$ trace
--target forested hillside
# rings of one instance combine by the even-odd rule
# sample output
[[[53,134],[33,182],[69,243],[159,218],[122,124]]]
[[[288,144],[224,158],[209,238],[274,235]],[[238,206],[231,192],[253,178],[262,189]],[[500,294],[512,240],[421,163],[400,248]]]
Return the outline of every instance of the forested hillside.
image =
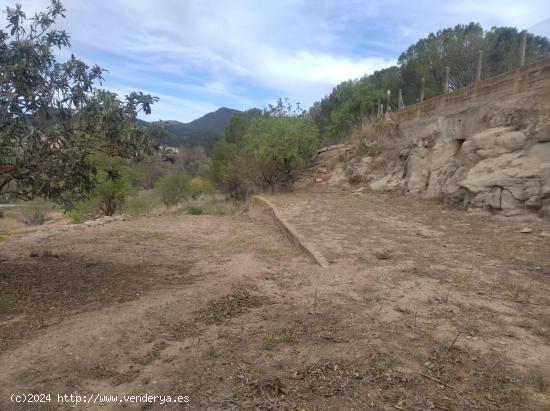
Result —
[[[210,152],[216,143],[222,136],[226,127],[228,126],[233,116],[240,111],[224,107],[222,107],[217,110],[209,113],[188,123],[183,123],[171,120],[162,122],[163,132],[159,134],[159,144],[176,147],[181,146],[189,147],[202,146],[206,152]],[[150,124],[157,126],[162,125],[158,122],[154,122]]]
[[[518,51],[522,32],[513,27],[494,27],[486,32],[479,23],[470,23],[440,30],[417,41],[400,55],[396,65],[353,80],[346,81],[336,86],[328,96],[313,104],[309,112],[319,128],[323,139],[327,142],[339,141],[346,135],[354,124],[375,111],[375,106],[379,100],[386,101],[387,91],[391,92],[389,102],[394,108],[398,106],[398,90],[402,89],[404,105],[414,104],[419,99],[422,82],[424,78],[424,97],[429,98],[441,93],[444,79],[445,67],[449,66],[449,92],[471,83],[475,79],[480,50],[483,57],[482,79],[516,68],[518,63]],[[526,49],[526,60],[529,61],[550,55],[550,43],[547,38],[528,34]]]

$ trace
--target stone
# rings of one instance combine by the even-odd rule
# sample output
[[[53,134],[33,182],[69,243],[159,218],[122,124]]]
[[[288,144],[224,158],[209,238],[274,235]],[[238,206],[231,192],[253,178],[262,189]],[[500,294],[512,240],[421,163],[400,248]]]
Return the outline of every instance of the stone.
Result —
[[[501,192],[500,199],[500,208],[501,210],[505,210],[517,208],[521,206],[521,203],[514,197],[510,191],[506,190],[502,190]]]
[[[527,227],[522,229],[521,228],[520,233],[525,234],[529,234],[533,232],[533,229],[531,227]]]
[[[329,186],[349,187],[348,178],[346,174],[342,164],[340,162],[335,168],[332,173],[328,181]]]
[[[501,214],[505,216],[508,217],[520,216],[519,215],[523,214],[522,210],[518,208],[514,209],[512,209],[504,210]]]
[[[526,136],[523,132],[514,130],[512,127],[494,127],[482,131],[472,136],[469,140],[476,146],[476,154],[484,158],[496,157],[503,154],[520,150],[524,145],[526,140]]]
[[[534,130],[532,134],[532,137],[539,142],[550,142],[550,122],[548,122],[538,123]]]
[[[547,205],[543,207],[537,213],[539,217],[546,218],[550,218],[550,205]]]
[[[424,238],[430,238],[439,237],[443,235],[444,235],[444,233],[440,231],[430,230],[422,227],[417,230],[416,235],[417,235]]]

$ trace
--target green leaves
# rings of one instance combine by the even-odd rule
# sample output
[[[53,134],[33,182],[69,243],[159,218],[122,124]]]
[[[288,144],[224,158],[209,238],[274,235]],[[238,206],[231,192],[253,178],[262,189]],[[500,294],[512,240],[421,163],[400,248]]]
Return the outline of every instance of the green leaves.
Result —
[[[288,187],[296,173],[308,163],[320,144],[319,131],[312,119],[305,115],[298,105],[294,108],[285,100],[279,99],[277,104],[262,112],[252,110],[235,116],[226,131],[224,138],[218,142],[212,154],[212,178],[229,197],[244,198],[253,192],[263,189],[284,189]]]
[[[96,88],[102,82],[104,70],[97,65],[91,67],[73,55],[65,64],[57,62],[52,51],[53,47],[64,48],[70,46],[70,39],[66,31],[53,29],[58,16],[64,17],[64,8],[58,0],[52,0],[50,7],[28,20],[20,5],[6,9],[9,34],[0,31],[0,193],[10,193],[23,198],[44,197],[65,203],[83,196],[95,187],[94,166],[91,157],[97,152],[139,160],[153,149],[151,129],[139,124],[136,119],[139,112],[151,114],[151,106],[159,99],[139,92],[132,93],[121,101],[116,94]]]
[[[374,106],[380,98],[382,103],[386,103],[386,91],[391,90],[390,102],[394,110],[397,106],[398,89],[401,89],[405,106],[418,102],[423,77],[425,81],[424,96],[428,98],[442,93],[446,65],[450,67],[449,87],[451,91],[474,82],[480,49],[484,56],[482,74],[484,78],[516,68],[518,64],[518,55],[521,33],[514,27],[495,27],[485,32],[479,23],[470,23],[448,28],[430,34],[409,47],[400,55],[397,66],[377,71],[368,76],[344,82],[335,87],[329,95],[313,105],[309,112],[314,119],[322,134],[323,139],[327,142],[337,141],[349,133],[351,126],[360,122],[362,118],[375,111]],[[550,55],[550,42],[545,38],[528,34],[526,60],[531,61],[537,58]]]
[[[177,172],[173,172],[164,175],[157,180],[154,187],[155,191],[159,193],[164,204],[167,207],[173,206],[183,201],[187,196],[189,179],[184,174]]]

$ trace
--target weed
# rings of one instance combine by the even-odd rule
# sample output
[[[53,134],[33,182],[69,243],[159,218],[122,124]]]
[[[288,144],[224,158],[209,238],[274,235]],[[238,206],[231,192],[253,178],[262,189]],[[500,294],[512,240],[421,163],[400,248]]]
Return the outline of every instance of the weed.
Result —
[[[0,313],[13,307],[16,303],[16,298],[10,295],[0,295]]]
[[[274,249],[272,250],[268,250],[267,253],[270,257],[277,258],[277,259],[282,258],[287,254],[282,250],[278,249]]]
[[[292,334],[290,330],[283,328],[284,329],[273,331],[267,332],[262,335],[262,341],[267,344],[278,343],[291,343],[296,341]]]
[[[393,251],[390,249],[384,248],[386,249],[379,250],[374,253],[374,255],[377,259],[381,260],[385,260],[390,259],[394,256]]]
[[[187,208],[187,212],[192,215],[202,215],[204,211],[205,210],[201,207],[197,206],[188,206]]]
[[[155,208],[160,207],[162,203],[160,198],[156,192],[152,190],[143,190],[128,198],[124,206],[124,212],[131,215],[141,215],[146,214]]]
[[[215,358],[222,356],[222,352],[216,349],[215,347],[211,346],[210,346],[207,351],[207,355],[210,357]]]
[[[39,208],[35,208],[31,213],[30,215],[25,216],[23,222],[27,225],[40,225],[44,224],[46,220],[46,216],[43,210]]]

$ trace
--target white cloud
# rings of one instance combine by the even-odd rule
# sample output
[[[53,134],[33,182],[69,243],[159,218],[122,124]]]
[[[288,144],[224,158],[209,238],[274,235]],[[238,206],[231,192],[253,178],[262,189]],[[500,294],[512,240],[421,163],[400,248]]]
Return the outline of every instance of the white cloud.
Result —
[[[203,1],[195,0],[166,0],[154,2],[145,0],[97,0],[93,2],[77,0],[64,0],[68,18],[62,23],[72,36],[75,54],[92,63],[98,63],[111,72],[106,88],[114,88],[131,85],[136,88],[153,90],[153,94],[165,96],[156,109],[163,118],[185,119],[197,111],[224,104],[244,108],[281,96],[308,105],[325,95],[337,83],[394,64],[399,52],[422,36],[447,26],[477,20],[487,28],[494,25],[529,27],[536,23],[547,10],[546,1],[489,0],[482,2],[471,0],[447,2],[421,0],[416,2],[388,0],[384,2],[353,0],[281,0],[274,2],[260,2],[252,0]],[[26,9],[41,10],[48,4],[48,0],[22,0]],[[182,110],[175,109],[174,104],[182,104]]]
[[[220,106],[208,102],[193,100],[168,95],[151,90],[141,89],[144,94],[150,94],[159,98],[158,102],[154,103],[151,115],[140,115],[140,118],[147,121],[162,120],[168,120],[177,119],[183,122],[188,122],[201,116],[209,112],[216,110]],[[136,89],[122,84],[108,88],[122,98]]]

